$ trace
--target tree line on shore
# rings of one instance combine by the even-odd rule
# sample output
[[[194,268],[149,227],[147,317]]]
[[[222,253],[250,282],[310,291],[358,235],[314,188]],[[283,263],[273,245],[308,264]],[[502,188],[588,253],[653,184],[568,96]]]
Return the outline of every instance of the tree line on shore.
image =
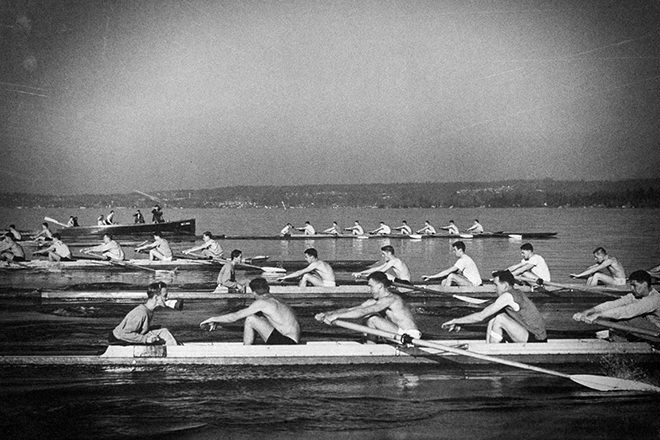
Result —
[[[561,181],[545,179],[541,180],[517,180],[494,182],[440,182],[345,185],[267,186],[237,186],[212,189],[152,191],[152,199],[140,193],[56,195],[19,193],[0,193],[0,206],[9,208],[28,207],[68,208],[143,207],[157,203],[170,207],[193,208],[306,207],[440,208],[447,207],[604,207],[660,208],[660,179],[646,179],[611,181]]]

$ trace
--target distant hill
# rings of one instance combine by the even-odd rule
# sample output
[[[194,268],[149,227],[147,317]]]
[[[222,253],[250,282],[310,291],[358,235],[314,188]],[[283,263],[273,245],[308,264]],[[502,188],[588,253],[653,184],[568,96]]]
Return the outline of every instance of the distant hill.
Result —
[[[545,179],[541,180],[515,180],[494,182],[406,183],[355,185],[263,186],[239,186],[210,189],[163,191],[151,193],[152,199],[143,193],[70,195],[64,196],[18,193],[0,193],[0,206],[12,208],[21,207],[143,207],[157,203],[167,207],[198,208],[293,207],[375,207],[379,208],[486,207],[569,207],[595,206],[610,207],[660,207],[660,179],[649,179],[614,181],[560,181]]]

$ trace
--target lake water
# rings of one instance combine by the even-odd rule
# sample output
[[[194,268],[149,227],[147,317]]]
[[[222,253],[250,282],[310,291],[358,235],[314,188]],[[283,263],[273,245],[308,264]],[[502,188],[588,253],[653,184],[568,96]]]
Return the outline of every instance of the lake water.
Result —
[[[625,393],[605,394],[592,392],[564,379],[494,366],[438,368],[424,366],[275,367],[170,367],[135,369],[48,367],[0,368],[0,427],[4,438],[131,438],[250,439],[258,437],[276,439],[485,439],[500,438],[635,439],[660,437],[659,396]],[[287,220],[299,226],[309,219],[320,231],[334,220],[347,227],[357,218],[367,228],[375,228],[380,220],[397,227],[404,218],[414,227],[420,227],[426,218],[438,227],[453,219],[464,229],[477,217],[488,230],[557,231],[558,239],[532,241],[539,254],[545,257],[556,281],[569,281],[568,274],[592,264],[592,248],[603,246],[622,261],[628,271],[660,264],[660,210],[554,209],[438,209],[389,210],[387,209],[262,209],[166,210],[166,219],[197,218],[198,234],[207,229],[220,234],[275,234]],[[132,306],[96,304],[91,317],[61,316],[52,314],[54,308],[76,305],[20,304],[0,304],[0,353],[59,351],[88,353],[103,350],[105,335]],[[377,259],[384,239],[361,240],[269,241],[224,241],[223,246],[229,250],[238,246],[246,256],[266,254],[273,260],[301,259],[304,248],[314,246],[325,259]],[[170,327],[181,340],[240,340],[239,327],[208,334],[197,330],[197,322],[227,305],[196,303],[180,312],[158,310],[155,322]],[[410,267],[415,278],[453,264],[449,240],[389,240]],[[520,260],[519,242],[506,239],[465,240],[469,250],[484,275]],[[16,223],[22,230],[37,227],[45,215],[63,220],[76,214],[83,223],[91,223],[101,213],[88,210],[0,209],[0,224]],[[613,365],[599,362],[584,366],[559,366],[555,368],[570,373],[618,374],[625,370],[656,384],[660,383],[660,372],[641,365]],[[420,325],[425,331],[447,337],[438,327],[445,319],[474,311],[469,309],[441,307],[430,311],[418,310]],[[336,330],[313,323],[311,315],[325,306],[297,306],[304,330],[318,339],[337,337]],[[551,308],[568,322],[576,305],[550,303]],[[461,332],[461,336],[479,338],[484,332],[483,326]],[[585,336],[593,331],[585,327],[566,329],[570,336]],[[131,220],[132,209],[115,209],[119,221]]]

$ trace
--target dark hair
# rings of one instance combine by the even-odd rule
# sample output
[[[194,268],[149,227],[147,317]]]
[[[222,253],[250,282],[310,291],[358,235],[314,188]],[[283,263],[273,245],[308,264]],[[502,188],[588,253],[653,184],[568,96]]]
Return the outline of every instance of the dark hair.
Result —
[[[395,254],[395,250],[394,250],[393,246],[389,245],[384,245],[386,246],[381,247],[381,251],[388,252],[394,255]]]
[[[314,248],[309,248],[304,251],[304,254],[306,254],[312,257],[317,258],[318,258],[318,253],[316,249]]]
[[[501,282],[505,282],[509,284],[510,286],[514,286],[515,282],[515,279],[512,273],[508,270],[499,270],[501,271],[496,271],[492,273],[492,276],[498,278]]]
[[[521,251],[522,250],[526,250],[534,252],[533,251],[534,249],[531,243],[524,243],[524,244],[520,246]]]
[[[156,295],[160,295],[162,289],[167,288],[167,284],[161,281],[157,282],[155,282],[148,285],[147,290],[147,295],[149,299],[150,299]]]
[[[61,239],[61,234],[59,233],[53,233],[53,238],[57,239]]]
[[[473,220],[478,223],[480,221],[477,219]]]
[[[269,293],[269,286],[267,280],[261,277],[259,277],[252,279],[249,283],[249,285],[252,291],[256,293],[262,294]]]
[[[43,222],[42,225],[47,227],[48,229],[49,225],[47,222],[46,222]]]
[[[629,277],[629,281],[646,282],[649,287],[652,285],[652,278],[650,274],[646,271],[642,270],[638,270],[633,272],[632,272]]]
[[[453,219],[448,222],[453,223],[454,223],[454,220]]]
[[[376,271],[368,275],[367,281],[368,280],[373,280],[381,284],[385,287],[388,288],[391,286],[391,282],[385,273],[380,271]]]
[[[153,236],[156,236],[162,238],[163,236],[161,232],[157,230],[155,232],[154,230]]]
[[[209,231],[204,231],[202,235],[204,236],[208,236],[209,238],[213,238],[213,234]]]
[[[107,236],[108,236],[108,238],[112,240],[113,239],[113,235],[110,233],[105,233],[102,235]]]
[[[452,247],[462,250],[464,252],[466,249],[465,243],[462,241],[457,241],[452,244]]]
[[[235,249],[231,252],[230,257],[232,259],[236,258],[242,255],[242,251],[237,249]]]
[[[607,255],[607,251],[602,247],[597,247],[593,252],[593,254],[600,254]]]
[[[15,225],[14,224],[10,224],[9,227],[10,228],[15,228]]]

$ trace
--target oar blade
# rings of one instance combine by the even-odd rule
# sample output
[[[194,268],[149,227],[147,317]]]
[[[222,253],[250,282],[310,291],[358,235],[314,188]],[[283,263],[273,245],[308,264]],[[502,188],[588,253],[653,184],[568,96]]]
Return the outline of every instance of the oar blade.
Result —
[[[268,273],[286,273],[286,269],[279,267],[273,267],[265,266],[261,266],[260,269],[265,272]]]
[[[458,300],[473,304],[482,304],[489,301],[486,299],[481,299],[462,295],[454,294],[453,297]]]
[[[660,387],[642,382],[626,379],[595,375],[571,375],[570,379],[577,383],[589,388],[600,391],[627,391],[650,392],[660,392]]]

